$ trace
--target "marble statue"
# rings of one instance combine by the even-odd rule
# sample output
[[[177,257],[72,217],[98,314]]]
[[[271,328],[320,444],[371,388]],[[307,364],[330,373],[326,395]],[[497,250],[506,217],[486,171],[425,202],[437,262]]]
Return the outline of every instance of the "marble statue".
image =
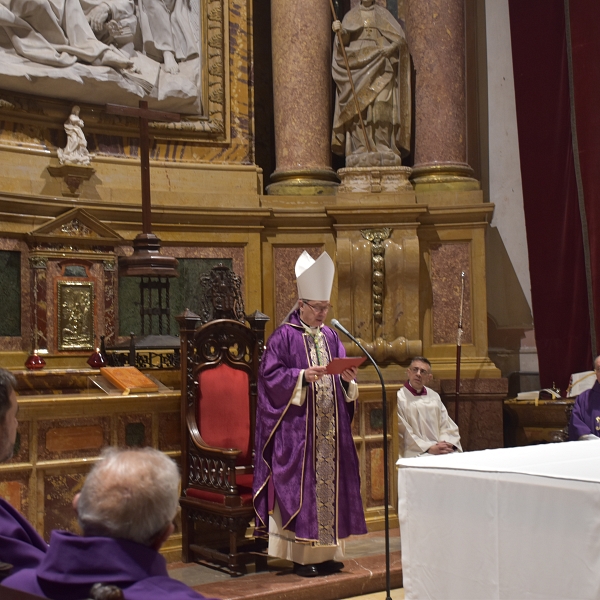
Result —
[[[199,49],[198,40],[191,27],[191,9],[189,0],[139,0],[139,14],[144,53],[155,58],[160,62],[164,63],[164,67],[167,73],[175,74],[179,73],[178,61],[184,61],[198,55]]]
[[[107,45],[98,40],[91,27],[82,4],[77,0],[64,0],[56,2],[48,0],[11,0],[9,9],[4,3],[0,3],[0,24],[11,43],[16,54],[33,62],[58,67],[70,66],[79,61],[85,63],[118,68],[132,67],[132,60],[113,46]]]
[[[135,56],[134,44],[135,36],[138,30],[135,6],[133,0],[79,0],[93,32],[99,40],[109,45],[114,45],[130,58]]]
[[[57,151],[60,164],[90,165],[91,157],[87,149],[87,141],[84,135],[83,130],[84,123],[80,116],[80,106],[74,106],[71,113],[63,126],[67,135],[67,143],[65,148]]]
[[[346,156],[346,167],[401,166],[401,156],[408,154],[410,143],[410,65],[405,35],[398,21],[386,9],[374,4],[374,0],[361,0],[359,4],[345,15],[342,22],[335,20],[332,27],[336,35],[333,56],[332,74],[337,87],[332,137],[332,149],[334,153]],[[350,71],[367,136],[367,142],[359,119],[356,102],[349,79],[348,66]],[[347,66],[340,43],[341,36],[348,62]]]

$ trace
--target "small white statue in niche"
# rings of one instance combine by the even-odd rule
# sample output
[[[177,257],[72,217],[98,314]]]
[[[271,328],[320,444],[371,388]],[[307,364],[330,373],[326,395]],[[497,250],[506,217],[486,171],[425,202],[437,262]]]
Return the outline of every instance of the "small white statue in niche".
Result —
[[[91,160],[91,156],[87,148],[87,141],[83,132],[84,123],[80,116],[80,107],[76,105],[71,109],[73,110],[64,124],[64,128],[67,135],[67,143],[65,148],[57,151],[60,164],[90,165]]]

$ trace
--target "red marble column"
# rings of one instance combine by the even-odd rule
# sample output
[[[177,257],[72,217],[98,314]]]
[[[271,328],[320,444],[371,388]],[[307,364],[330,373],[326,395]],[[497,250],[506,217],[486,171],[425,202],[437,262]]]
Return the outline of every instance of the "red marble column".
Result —
[[[412,179],[418,190],[419,184],[459,183],[463,189],[479,189],[479,183],[472,178],[473,171],[467,163],[466,142],[465,57],[465,25],[464,0],[408,0],[407,25],[407,36],[416,74],[415,97],[415,159]]]
[[[48,350],[48,344],[47,302],[47,257],[30,256],[30,265],[32,274],[31,281],[31,299],[33,320],[32,329],[32,350]]]
[[[271,6],[276,169],[271,176],[271,185],[266,189],[271,195],[324,194],[334,194],[337,178],[331,167],[330,139],[331,135],[331,54],[332,39],[331,28],[332,18],[328,0],[272,0]]]

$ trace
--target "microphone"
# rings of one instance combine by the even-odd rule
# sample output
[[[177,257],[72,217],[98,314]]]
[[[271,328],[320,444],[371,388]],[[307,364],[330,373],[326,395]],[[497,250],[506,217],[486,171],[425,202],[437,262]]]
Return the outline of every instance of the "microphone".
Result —
[[[352,339],[354,341],[356,341],[352,335],[350,333],[337,319],[333,318],[331,321],[331,323],[334,327],[342,332]]]
[[[389,483],[388,454],[387,399],[385,384],[381,371],[373,358],[363,346],[337,319],[333,318],[331,324],[348,337],[359,347],[374,367],[379,377],[382,389],[383,435],[383,452],[384,474],[384,511],[385,533],[386,576],[386,589],[387,593],[386,600],[391,600],[390,591],[390,552],[389,529]]]
[[[373,365],[377,371],[380,377],[382,385],[384,385],[382,376],[376,363],[372,357],[369,353],[363,346],[358,339],[353,336],[336,318],[331,320],[331,324],[337,329],[343,333],[351,339],[362,351],[370,361]]]

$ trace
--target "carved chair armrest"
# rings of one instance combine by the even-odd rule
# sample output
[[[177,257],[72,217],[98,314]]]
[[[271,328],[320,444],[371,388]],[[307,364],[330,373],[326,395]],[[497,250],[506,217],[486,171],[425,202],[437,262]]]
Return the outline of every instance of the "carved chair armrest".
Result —
[[[182,484],[184,488],[195,487],[229,495],[237,495],[235,456],[231,456],[231,451],[219,452],[219,449],[206,449],[193,447],[189,449],[187,457],[188,472],[184,474]],[[236,456],[240,451],[235,451]]]
[[[241,451],[241,450],[234,448],[223,448],[209,445],[203,439],[198,429],[197,424],[193,416],[188,415],[187,422],[189,436],[195,447],[199,452],[205,454],[210,457],[219,458],[232,460],[234,463]]]

